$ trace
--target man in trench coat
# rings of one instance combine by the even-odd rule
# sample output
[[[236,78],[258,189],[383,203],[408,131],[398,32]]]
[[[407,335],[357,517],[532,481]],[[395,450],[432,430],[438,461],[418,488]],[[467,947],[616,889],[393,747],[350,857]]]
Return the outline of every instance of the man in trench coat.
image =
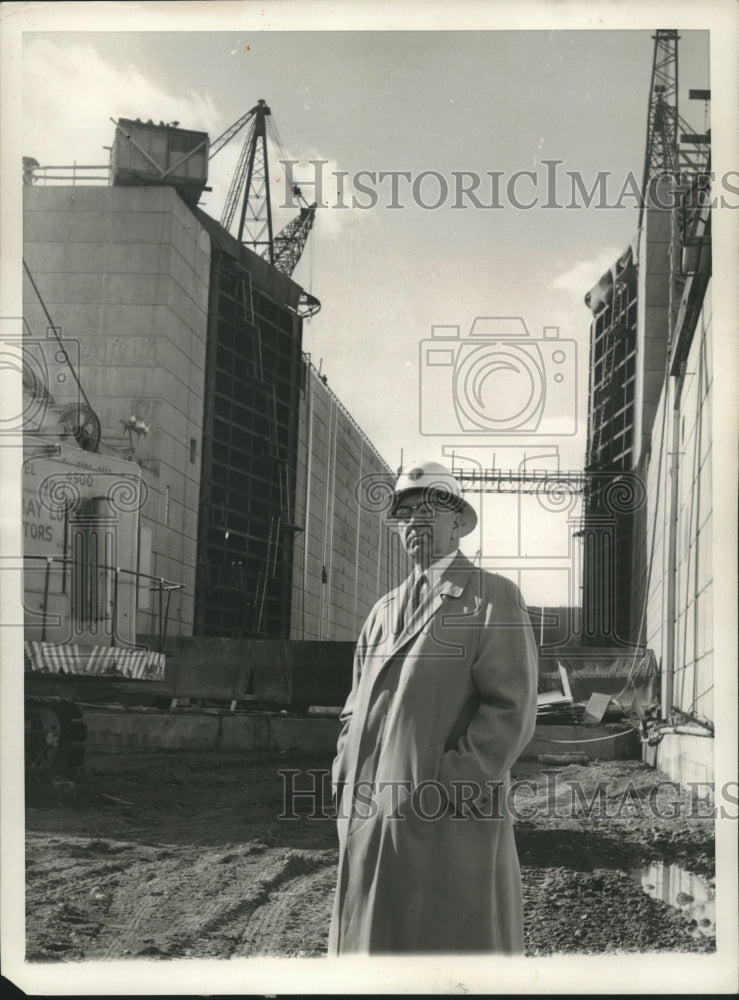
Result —
[[[360,634],[355,654],[353,686],[341,716],[342,724],[332,776],[338,813],[340,860],[329,940],[329,955],[443,952],[518,953],[523,950],[522,898],[518,860],[505,795],[511,766],[533,735],[536,711],[537,653],[529,618],[518,588],[506,579],[473,566],[458,550],[459,538],[474,530],[477,518],[455,479],[443,465],[426,461],[399,475],[389,511],[415,568],[408,579],[376,604]]]

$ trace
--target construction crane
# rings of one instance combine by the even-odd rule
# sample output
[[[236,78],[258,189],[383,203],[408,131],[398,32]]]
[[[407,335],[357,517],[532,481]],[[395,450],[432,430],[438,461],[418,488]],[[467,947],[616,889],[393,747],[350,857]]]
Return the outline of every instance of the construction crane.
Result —
[[[659,29],[653,36],[654,48],[648,110],[645,156],[642,181],[639,225],[641,229],[644,208],[648,203],[651,183],[668,174],[679,180],[686,176],[691,178],[708,170],[710,157],[710,131],[696,134],[680,115],[678,107],[678,31],[673,29]],[[710,91],[690,91],[690,99],[709,101]]]
[[[676,206],[671,213],[670,265],[668,327],[668,342],[672,344],[674,324],[686,281],[679,262],[686,236],[681,231],[681,214],[677,206],[701,177],[706,177],[710,166],[710,130],[696,134],[678,112],[678,31],[671,29],[660,29],[652,36],[654,43],[638,226],[642,230],[645,210],[651,206],[663,207],[665,201],[656,197],[657,184],[671,185],[668,204]],[[631,459],[623,449],[619,457],[609,446],[618,439],[605,431],[628,407],[624,375],[630,356],[636,351],[636,289],[635,270],[625,264],[625,256],[612,267],[612,291],[609,305],[594,322],[594,339],[598,328],[602,333],[602,354],[593,371],[594,385],[591,398],[591,421],[587,463],[588,469],[600,469],[616,460],[622,463]],[[710,91],[690,91],[690,99],[709,101]]]
[[[272,250],[273,257],[272,262],[277,269],[288,275],[292,274],[302,254],[314,222],[316,203],[308,205],[303,197],[299,187],[295,185],[292,193],[302,202],[299,215],[286,225],[274,239]]]
[[[638,227],[641,231],[645,207],[653,203],[656,184],[670,177],[672,195],[669,298],[668,315],[668,346],[672,345],[677,314],[685,283],[685,275],[681,263],[681,251],[686,242],[683,222],[685,199],[692,189],[707,185],[710,175],[710,130],[705,123],[703,132],[696,133],[680,115],[678,105],[678,31],[673,29],[660,29],[653,34],[654,48],[647,123],[647,131]],[[707,119],[710,90],[690,90],[690,100],[701,100],[705,103]]]
[[[316,203],[308,204],[297,185],[293,186],[293,194],[300,204],[300,214],[288,223],[278,234],[274,234],[269,178],[269,162],[267,148],[267,131],[287,160],[268,105],[261,98],[255,106],[233,124],[211,144],[210,159],[248,125],[248,128],[220,220],[222,226],[230,232],[239,204],[240,211],[236,237],[239,243],[253,250],[284,274],[291,276],[301,257],[315,219]],[[305,292],[304,308],[312,302],[321,305]]]

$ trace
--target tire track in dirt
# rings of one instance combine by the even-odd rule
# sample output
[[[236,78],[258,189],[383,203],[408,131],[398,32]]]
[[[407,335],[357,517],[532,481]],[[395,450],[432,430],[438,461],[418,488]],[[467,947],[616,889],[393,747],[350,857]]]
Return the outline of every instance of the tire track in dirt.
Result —
[[[110,876],[120,874],[128,870],[131,859],[127,861],[113,862],[91,868],[82,861],[76,861],[66,864],[59,862],[52,867],[32,868],[27,881],[26,894],[28,899],[32,901],[35,897],[53,899],[54,893],[59,892],[66,898],[71,884],[77,894],[93,887],[103,880],[108,880]]]
[[[128,956],[172,957],[195,954],[214,957],[232,953],[239,946],[249,914],[291,877],[327,863],[324,852],[272,849],[260,842],[226,844],[220,849],[158,845],[85,837],[51,837],[29,833],[27,871],[28,952],[37,960],[52,953],[69,958],[117,958]]]
[[[27,821],[27,953],[29,961],[101,960],[143,957],[208,959],[241,956],[317,956],[325,954],[338,851],[334,825],[328,822],[285,822],[282,768],[322,766],[319,759],[303,755],[244,758],[243,754],[125,749],[92,752],[87,771],[75,787],[31,791]],[[566,768],[556,782],[536,764],[521,765],[516,776],[532,780],[531,817],[519,822],[515,831],[523,883],[526,954],[532,955],[650,951],[709,951],[716,943],[692,938],[684,916],[643,893],[636,871],[651,861],[678,862],[713,878],[713,821],[708,819],[644,819],[622,810],[615,819],[588,813],[572,815],[565,810],[571,782],[578,782],[589,801],[605,780],[618,796],[633,783],[642,800],[661,779],[635,760]],[[118,806],[105,799],[111,792],[136,806]],[[680,805],[689,811],[692,802],[686,790]]]
[[[187,955],[196,950],[206,956],[223,954],[222,943],[215,932],[221,924],[229,924],[228,914],[237,913],[250,899],[265,869],[269,872],[271,859],[263,859],[261,849],[246,845],[226,851],[168,850],[166,863],[145,876],[146,881],[127,885],[116,901],[117,923],[114,936],[108,943],[103,957],[113,958],[122,954],[172,956]],[[271,863],[282,864],[278,858]]]
[[[322,852],[276,851],[266,855],[247,846],[223,854],[210,852],[189,863],[186,883],[182,878],[182,866],[176,865],[145,883],[132,884],[118,897],[111,913],[112,921],[106,929],[106,941],[100,957],[115,958],[125,954],[158,957],[188,956],[195,953],[203,957],[229,957],[234,954],[244,954],[243,943],[245,932],[253,915],[284,885],[333,863],[335,858]]]
[[[266,900],[252,912],[247,922],[238,951],[243,956],[255,955],[293,957],[311,957],[325,953],[333,894],[336,883],[336,872],[333,858],[324,859],[318,870],[290,878],[267,896]],[[315,940],[315,925],[326,927],[318,945]]]
[[[282,857],[278,870],[265,873],[254,893],[240,900],[236,905],[221,910],[200,927],[201,934],[215,934],[222,943],[225,938],[230,944],[229,954],[244,956],[272,953],[286,954],[282,951],[276,952],[263,949],[263,939],[252,941],[249,929],[261,925],[265,914],[269,914],[272,903],[276,900],[283,911],[290,910],[296,901],[285,893],[295,884],[310,883],[318,869],[324,869],[335,862],[333,857],[314,853],[308,854],[297,851],[290,851]]]

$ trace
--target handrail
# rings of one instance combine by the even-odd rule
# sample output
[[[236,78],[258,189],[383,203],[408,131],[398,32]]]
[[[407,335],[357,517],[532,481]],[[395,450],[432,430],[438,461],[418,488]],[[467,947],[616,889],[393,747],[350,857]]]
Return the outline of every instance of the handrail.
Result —
[[[184,589],[185,584],[167,580],[166,578],[105,563],[95,563],[90,565],[97,569],[102,569],[129,574],[138,578],[152,580],[160,584],[165,589],[173,590]],[[52,555],[23,554],[23,559],[32,559],[43,560],[47,562],[59,562],[67,564],[72,564],[76,561],[71,557]],[[160,588],[151,588],[152,590]]]
[[[159,652],[164,652],[171,594],[172,591],[184,589],[185,585],[150,574],[105,563],[86,563],[87,569],[112,571],[115,575],[111,617],[111,647],[115,642],[117,628],[118,598],[118,587],[119,575],[123,573],[135,577],[136,581],[147,580],[152,582],[148,589],[159,594],[158,615]],[[69,556],[25,554],[24,559],[45,561],[46,565],[42,611],[42,630],[41,641],[46,641],[46,625],[51,565],[56,562],[65,566],[74,564],[75,560]],[[166,602],[164,597],[166,592]]]
[[[79,184],[103,182],[99,186],[109,186],[111,174],[109,164],[87,165],[81,165],[75,163],[63,165],[42,165],[31,168],[30,175],[24,176],[24,182],[30,186],[47,186],[50,182],[65,181],[72,181],[72,186]],[[25,176],[29,176],[30,182],[25,180]],[[62,170],[64,173],[55,173]],[[89,173],[95,171],[100,173]]]

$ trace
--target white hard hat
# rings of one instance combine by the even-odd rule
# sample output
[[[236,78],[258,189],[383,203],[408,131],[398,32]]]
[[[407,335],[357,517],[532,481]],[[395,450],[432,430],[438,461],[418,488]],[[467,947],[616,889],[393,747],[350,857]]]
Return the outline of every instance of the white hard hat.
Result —
[[[438,495],[462,514],[463,518],[460,528],[460,537],[469,534],[475,529],[477,522],[477,515],[474,509],[462,496],[459,483],[448,468],[438,462],[425,461],[411,464],[400,472],[394,488],[390,517],[394,515],[396,508],[403,497],[411,492],[421,492]]]

